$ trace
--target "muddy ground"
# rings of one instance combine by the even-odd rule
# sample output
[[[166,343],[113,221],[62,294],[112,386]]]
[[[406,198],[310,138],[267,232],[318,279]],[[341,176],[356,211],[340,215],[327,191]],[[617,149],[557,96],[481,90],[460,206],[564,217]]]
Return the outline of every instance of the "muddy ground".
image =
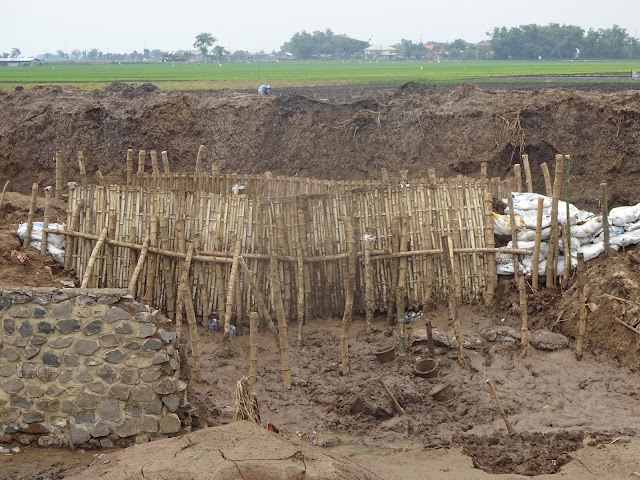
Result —
[[[340,375],[340,319],[314,318],[305,326],[302,346],[298,346],[292,324],[290,334],[293,389],[282,389],[279,355],[269,333],[261,338],[257,392],[262,420],[276,425],[291,444],[349,456],[347,464],[332,457],[317,462],[356,469],[361,478],[457,478],[468,479],[563,475],[568,479],[629,478],[640,471],[636,458],[640,451],[640,385],[636,380],[640,357],[640,335],[619,323],[640,324],[639,308],[606,295],[634,301],[640,298],[640,251],[632,249],[590,262],[587,270],[588,338],[582,362],[575,360],[577,289],[529,292],[529,328],[563,333],[570,347],[553,352],[530,349],[522,360],[518,341],[488,342],[485,337],[488,327],[520,329],[520,318],[514,307],[518,294],[510,278],[502,278],[494,306],[462,305],[460,316],[466,340],[465,367],[459,367],[454,348],[439,347],[437,376],[424,379],[413,374],[415,362],[428,356],[424,343],[414,343],[407,355],[381,365],[374,353],[396,341],[396,327],[387,324],[383,314],[376,319],[374,333],[367,334],[361,317],[354,319],[350,338],[351,374]],[[590,88],[542,88],[512,91],[503,86],[457,86],[347,87],[294,89],[263,99],[246,92],[161,93],[153,88],[115,84],[102,91],[87,93],[70,88],[48,87],[0,95],[0,184],[10,178],[12,190],[28,192],[32,181],[53,184],[52,152],[84,150],[89,174],[100,168],[108,180],[122,179],[125,148],[167,149],[175,169],[192,169],[198,144],[208,145],[207,161],[227,171],[241,170],[332,178],[366,178],[377,175],[379,167],[421,175],[434,166],[440,175],[475,174],[481,161],[489,161],[489,175],[506,175],[514,153],[528,153],[533,164],[552,160],[555,153],[572,154],[572,198],[582,206],[596,210],[600,181],[609,181],[613,204],[635,204],[640,200],[638,150],[640,91]],[[194,463],[211,478],[234,478],[213,469],[225,464],[218,454],[185,457],[181,464],[158,465],[158,475],[144,476],[147,457],[131,449],[105,452],[109,463],[88,452],[73,455],[63,451],[40,452],[25,446],[23,453],[0,456],[0,478],[22,479],[97,476],[118,478],[108,465],[125,465],[126,478],[200,478],[169,470]],[[228,352],[222,348],[222,333],[200,327],[204,381],[191,387],[190,400],[199,410],[204,437],[219,438],[215,428],[231,422],[236,381],[249,371],[247,325],[241,324]],[[29,197],[10,191],[0,215],[0,285],[59,286],[74,279],[47,258],[28,248],[29,262],[21,264],[10,252],[21,249],[14,230],[27,216]],[[414,339],[427,318],[446,339],[451,337],[446,305],[426,305],[421,316],[406,327]],[[486,382],[491,377],[516,434],[509,436]],[[435,386],[448,384],[456,398],[441,404],[430,395]],[[407,412],[398,416],[376,378],[380,376]],[[285,470],[271,451],[261,474],[281,474]],[[179,445],[169,442],[153,448],[154,456],[173,455]],[[67,166],[67,178],[76,179],[75,164]],[[544,191],[538,169],[534,189]],[[66,207],[63,202],[54,208],[62,216]]]

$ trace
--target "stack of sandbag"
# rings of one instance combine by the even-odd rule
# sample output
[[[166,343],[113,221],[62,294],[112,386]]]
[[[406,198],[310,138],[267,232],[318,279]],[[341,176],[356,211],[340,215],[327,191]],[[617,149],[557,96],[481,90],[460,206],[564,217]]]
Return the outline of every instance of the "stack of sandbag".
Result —
[[[47,234],[47,252],[60,264],[64,263],[65,238],[63,235],[53,234]],[[33,222],[32,232],[30,238],[30,246],[37,250],[41,249],[43,222]],[[23,241],[26,234],[27,224],[25,223],[19,225],[17,232],[18,237]],[[48,226],[49,229],[64,230],[66,224],[50,223]]]

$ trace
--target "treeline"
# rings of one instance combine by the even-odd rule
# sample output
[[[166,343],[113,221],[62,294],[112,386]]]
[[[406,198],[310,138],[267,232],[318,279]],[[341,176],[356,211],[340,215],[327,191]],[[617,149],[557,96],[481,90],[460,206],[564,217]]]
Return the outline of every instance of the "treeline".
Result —
[[[316,57],[337,58],[344,59],[361,57],[365,48],[369,47],[369,42],[351,38],[343,34],[335,34],[330,28],[323,31],[314,31],[312,34],[305,31],[295,33],[290,40],[283,45],[280,50],[282,54],[290,54],[296,58],[306,59]]]
[[[511,59],[515,60],[548,59],[576,59],[585,60],[608,59],[635,59],[640,58],[640,45],[637,39],[629,35],[625,29],[616,25],[608,29],[591,29],[586,32],[580,27],[571,25],[550,24],[545,26],[530,24],[508,29],[504,27],[500,28],[496,27],[491,36],[491,45],[495,59],[504,60]]]

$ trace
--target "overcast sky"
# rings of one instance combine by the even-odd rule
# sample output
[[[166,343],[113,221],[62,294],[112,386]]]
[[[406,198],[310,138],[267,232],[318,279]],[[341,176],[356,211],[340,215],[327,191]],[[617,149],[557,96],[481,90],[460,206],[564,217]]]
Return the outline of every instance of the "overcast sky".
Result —
[[[527,24],[546,25],[550,23],[577,25],[585,29],[611,28],[615,24],[626,29],[631,36],[640,37],[640,0],[445,0],[437,1],[415,0],[323,0],[312,2],[301,0],[207,0],[176,1],[162,0],[111,0],[98,2],[93,0],[3,0],[0,6],[0,53],[19,47],[23,56],[33,56],[48,52],[97,49],[107,52],[125,53],[146,48],[173,51],[192,48],[196,34],[207,32],[218,38],[218,43],[230,51],[245,50],[253,52],[278,50],[295,32],[331,29],[336,34],[342,34],[374,44],[395,44],[403,38],[415,41],[451,41],[460,38],[473,43],[488,39],[485,32],[492,32],[494,27],[512,27]]]

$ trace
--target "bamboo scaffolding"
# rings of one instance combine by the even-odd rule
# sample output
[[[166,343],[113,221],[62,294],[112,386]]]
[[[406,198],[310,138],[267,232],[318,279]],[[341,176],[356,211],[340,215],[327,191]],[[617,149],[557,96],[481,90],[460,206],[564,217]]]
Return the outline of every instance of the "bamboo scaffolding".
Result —
[[[22,247],[25,249],[30,245],[33,226],[33,221],[35,212],[36,204],[37,197],[39,188],[37,183],[32,183],[32,192],[27,222],[26,227],[26,231]]]

